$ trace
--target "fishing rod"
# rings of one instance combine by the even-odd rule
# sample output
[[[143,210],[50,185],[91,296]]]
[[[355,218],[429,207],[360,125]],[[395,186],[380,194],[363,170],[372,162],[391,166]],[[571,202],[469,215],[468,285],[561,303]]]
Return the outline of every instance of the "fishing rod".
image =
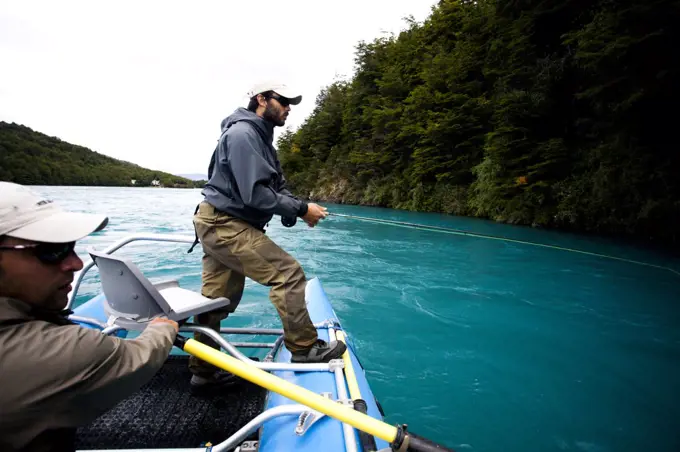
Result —
[[[409,451],[416,452],[453,452],[453,450],[440,445],[407,430],[406,424],[393,426],[350,407],[341,404],[244,362],[191,338],[188,339],[178,334],[173,344],[178,348],[219,368],[232,373],[257,385],[274,392],[342,422],[349,424],[359,430],[388,442],[393,451],[405,452]]]
[[[571,252],[615,260],[669,271],[680,276],[680,272],[672,268],[640,261],[587,251],[529,241],[508,238],[473,232],[450,228],[398,221],[334,213],[329,213],[329,215],[351,219],[389,225],[451,234],[503,241]]]

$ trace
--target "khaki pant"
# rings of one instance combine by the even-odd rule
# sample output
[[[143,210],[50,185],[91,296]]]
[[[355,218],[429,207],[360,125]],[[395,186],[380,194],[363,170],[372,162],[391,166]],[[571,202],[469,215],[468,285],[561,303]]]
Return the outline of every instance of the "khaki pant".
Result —
[[[284,342],[289,351],[293,352],[309,348],[317,339],[317,334],[306,307],[305,298],[306,277],[299,263],[272,241],[261,231],[241,220],[215,210],[213,206],[204,201],[200,204],[194,220],[195,229],[203,248],[202,295],[209,298],[226,297],[231,300],[230,308],[213,311],[195,316],[196,323],[219,331],[221,321],[234,311],[241,299],[246,277],[271,288],[269,296],[279,314],[284,330]],[[193,374],[209,376],[217,369],[192,355],[189,366]],[[200,333],[195,333],[195,339],[215,348],[219,348],[216,343]]]

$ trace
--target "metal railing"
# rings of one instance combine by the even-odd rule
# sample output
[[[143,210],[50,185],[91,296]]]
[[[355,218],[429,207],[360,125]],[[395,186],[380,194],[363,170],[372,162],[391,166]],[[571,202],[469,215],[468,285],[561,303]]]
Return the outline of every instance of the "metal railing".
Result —
[[[234,448],[242,442],[252,433],[263,425],[264,423],[273,419],[285,416],[298,416],[311,410],[304,405],[290,404],[288,405],[281,405],[267,410],[261,413],[232,435],[221,443],[215,445],[210,449],[214,452],[223,452]],[[151,448],[149,449],[127,449],[105,450],[79,450],[76,452],[117,452],[162,451],[166,449],[159,449]],[[167,449],[169,451],[176,452],[206,452],[206,447],[198,448]]]
[[[190,236],[163,234],[134,234],[121,239],[100,252],[110,254],[130,243],[137,241],[157,241],[162,242],[185,243],[193,244],[195,238]],[[84,266],[82,270],[78,274],[73,285],[73,288],[68,297],[68,302],[66,308],[70,309],[77,295],[79,288],[86,273],[95,265],[94,261],[90,259]]]
[[[312,371],[330,371],[330,365],[326,363],[305,364],[293,363],[262,362],[252,360],[240,352],[235,346],[225,339],[218,333],[210,328],[196,325],[185,324],[180,328],[180,332],[199,332],[211,338],[228,353],[237,359],[265,371],[293,371],[297,372]]]

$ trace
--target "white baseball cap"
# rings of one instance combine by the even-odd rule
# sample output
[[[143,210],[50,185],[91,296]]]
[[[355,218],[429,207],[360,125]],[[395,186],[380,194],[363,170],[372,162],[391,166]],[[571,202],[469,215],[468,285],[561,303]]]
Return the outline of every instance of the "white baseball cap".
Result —
[[[249,98],[261,93],[269,91],[273,91],[285,98],[289,100],[290,104],[295,105],[299,104],[302,99],[302,95],[288,87],[286,84],[275,81],[265,81],[255,85],[248,91],[247,96]]]
[[[4,235],[27,240],[51,243],[66,243],[76,241],[94,232],[102,230],[108,223],[108,216],[70,212],[66,212],[51,200],[40,196],[26,187],[15,183],[0,181],[0,236]]]

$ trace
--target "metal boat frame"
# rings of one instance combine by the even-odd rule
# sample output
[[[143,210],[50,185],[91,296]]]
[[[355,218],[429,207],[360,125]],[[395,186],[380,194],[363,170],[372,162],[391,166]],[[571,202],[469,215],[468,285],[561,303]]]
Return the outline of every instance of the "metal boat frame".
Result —
[[[332,360],[328,363],[311,364],[278,363],[272,362],[283,341],[283,329],[247,328],[220,328],[220,334],[209,328],[187,323],[180,327],[180,332],[200,332],[212,338],[221,348],[232,356],[250,365],[266,371],[288,370],[298,372],[330,372],[334,373],[338,398],[336,402],[352,406],[353,403],[348,394],[345,377],[343,370],[345,364],[343,359]],[[150,451],[197,452],[209,450],[213,452],[223,452],[234,448],[238,452],[256,451],[258,447],[257,442],[241,442],[270,419],[285,416],[298,416],[298,422],[294,432],[301,437],[317,421],[326,415],[300,404],[290,404],[268,409],[257,416],[231,436],[222,442],[211,447],[160,449],[149,448],[143,449],[116,449],[116,452]],[[128,244],[137,241],[145,241],[183,243],[194,243],[194,237],[188,236],[164,234],[133,234],[114,243],[101,252],[107,254],[111,254]],[[277,341],[271,343],[243,342],[229,342],[221,334],[246,335],[278,335]],[[112,334],[124,329],[116,325],[107,325],[96,319],[72,314],[70,320],[89,324],[102,330],[102,334]],[[68,297],[67,309],[71,309],[85,274],[96,264],[91,259],[77,275],[73,288]],[[343,422],[343,433],[346,452],[357,452],[355,428]],[[250,359],[238,350],[238,347],[249,348],[268,349],[268,353],[262,362]],[[315,324],[316,328],[327,328],[331,341],[336,339],[335,331],[342,328],[331,319]],[[95,452],[94,450],[81,450],[78,452]],[[100,449],[96,452],[114,452]],[[327,397],[331,396],[327,393],[322,393]]]

